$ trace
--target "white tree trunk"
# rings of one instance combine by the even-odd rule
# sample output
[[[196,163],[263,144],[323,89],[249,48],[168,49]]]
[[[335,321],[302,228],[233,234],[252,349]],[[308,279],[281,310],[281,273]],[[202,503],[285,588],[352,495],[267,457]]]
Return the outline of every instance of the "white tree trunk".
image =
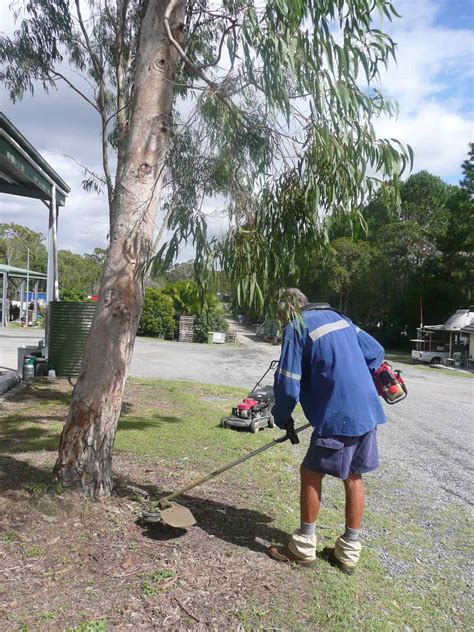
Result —
[[[157,0],[148,0],[141,27],[134,81],[133,105],[123,152],[123,161],[115,188],[115,195],[110,214],[110,246],[101,281],[98,305],[85,351],[83,367],[74,391],[68,419],[62,433],[58,458],[54,469],[55,477],[66,487],[80,488],[90,496],[108,495],[112,489],[112,452],[127,374],[142,308],[144,288],[139,269],[140,264],[151,252],[155,225],[157,198],[160,192],[173,94],[173,80],[177,62],[177,53],[166,36],[164,18],[167,3]],[[170,21],[176,40],[182,37],[185,1],[179,0]]]

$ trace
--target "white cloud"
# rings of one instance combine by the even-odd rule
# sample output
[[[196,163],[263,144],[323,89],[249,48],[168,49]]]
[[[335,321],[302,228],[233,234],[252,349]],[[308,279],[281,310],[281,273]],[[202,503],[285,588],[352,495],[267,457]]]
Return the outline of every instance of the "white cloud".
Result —
[[[472,112],[468,102],[472,96],[474,33],[472,29],[454,29],[443,25],[440,19],[446,12],[457,10],[446,0],[395,0],[396,9],[404,16],[392,24],[384,23],[397,43],[398,65],[393,64],[380,76],[384,92],[398,100],[401,107],[398,120],[380,121],[376,127],[380,135],[397,138],[412,145],[415,151],[414,171],[426,169],[450,181],[457,182],[460,174],[460,166],[466,155],[468,142],[473,140]],[[71,187],[72,191],[61,214],[59,235],[61,247],[81,253],[105,244],[108,226],[106,197],[83,192],[81,168],[60,154],[72,155],[91,169],[100,170],[99,140],[97,114],[65,87],[47,96],[39,92],[35,96],[13,106],[4,94],[0,95],[1,107],[20,130],[45,157]],[[13,221],[47,233],[47,210],[39,201],[0,195],[0,221]],[[10,33],[14,30],[7,0],[0,0],[0,21],[4,30]],[[209,217],[210,233],[219,234],[226,228],[226,218]],[[193,255],[188,246],[182,258]],[[212,212],[213,201],[207,205]]]
[[[384,93],[396,99],[400,106],[400,114],[397,120],[379,122],[376,127],[381,136],[395,137],[411,145],[415,152],[414,171],[426,169],[450,181],[456,181],[461,171],[461,164],[467,154],[468,144],[474,137],[472,119],[472,81],[474,77],[474,31],[467,29],[455,29],[444,26],[439,21],[441,8],[449,9],[449,5],[442,5],[441,0],[400,0],[395,3],[398,11],[404,17],[395,21],[389,30],[397,45],[397,65],[392,64],[388,70],[381,73],[381,85]]]
[[[401,115],[397,121],[386,121],[380,124],[377,130],[382,137],[394,137],[411,145],[415,154],[414,172],[422,170],[426,170],[447,180],[456,182],[460,172],[460,166],[467,154],[468,148],[467,144],[473,133],[473,128],[471,122],[455,112],[449,111],[441,105],[434,103],[423,104],[413,115]]]

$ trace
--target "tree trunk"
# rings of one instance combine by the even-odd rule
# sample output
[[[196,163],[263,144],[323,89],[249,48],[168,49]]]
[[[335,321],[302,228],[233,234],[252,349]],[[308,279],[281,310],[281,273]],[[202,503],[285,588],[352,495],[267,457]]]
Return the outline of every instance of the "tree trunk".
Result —
[[[117,176],[114,199],[110,211],[110,245],[101,281],[97,308],[86,347],[82,370],[74,390],[68,419],[63,430],[54,475],[67,488],[78,488],[91,496],[108,495],[112,489],[112,456],[114,440],[128,370],[143,302],[143,279],[138,266],[152,251],[157,199],[160,189],[173,95],[172,81],[177,63],[177,53],[165,34],[164,17],[167,3],[157,0],[149,0],[142,21],[134,80],[133,102],[120,172]],[[179,0],[170,21],[175,38],[181,39],[184,15],[184,0]]]

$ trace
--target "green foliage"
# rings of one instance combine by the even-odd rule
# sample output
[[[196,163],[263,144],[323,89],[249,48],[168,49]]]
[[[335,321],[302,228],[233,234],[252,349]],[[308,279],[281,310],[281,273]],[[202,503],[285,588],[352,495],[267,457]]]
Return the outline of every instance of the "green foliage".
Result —
[[[208,334],[210,331],[219,332],[227,332],[229,328],[229,324],[224,315],[221,311],[217,310],[210,313],[207,312],[196,317],[194,322],[193,337],[194,342],[202,343],[206,343],[208,338]]]
[[[174,308],[178,317],[182,315],[198,315],[205,311],[211,312],[215,310],[217,306],[217,299],[216,295],[210,292],[206,292],[203,302],[200,289],[196,282],[191,280],[182,280],[166,286],[163,290],[163,293],[171,297],[173,301]]]
[[[65,302],[91,302],[91,299],[88,298],[88,295],[80,290],[72,288],[73,289],[64,289],[59,292],[59,300]]]
[[[407,179],[401,186],[400,194],[401,200],[400,215],[400,219],[405,220],[413,221],[424,227],[430,227],[430,230],[436,230],[436,223],[440,223],[444,220],[441,216],[449,193],[449,187],[438,177],[431,174],[426,171],[420,171]]]
[[[160,570],[147,573],[146,578],[142,583],[142,591],[144,595],[149,598],[155,597],[163,588],[168,583],[174,578],[176,577],[176,572],[169,569],[160,569]]]
[[[426,172],[420,172],[410,177],[401,185],[401,205],[398,212],[386,206],[378,194],[368,205],[364,213],[369,233],[362,233],[353,242],[346,236],[352,232],[348,220],[333,222],[329,228],[330,246],[325,252],[314,250],[309,258],[310,266],[303,276],[302,287],[314,300],[327,300],[347,313],[362,326],[375,333],[380,340],[389,345],[408,344],[420,321],[420,305],[422,301],[424,322],[431,324],[443,323],[456,309],[472,304],[474,281],[474,203],[466,190],[446,185],[438,178]],[[303,249],[302,258],[308,259]]]
[[[108,629],[107,620],[103,619],[94,620],[86,621],[73,628],[68,628],[66,632],[106,632]]]
[[[474,143],[469,143],[469,151],[468,158],[464,161],[462,165],[462,169],[464,177],[460,183],[461,187],[472,197],[474,194]]]
[[[254,3],[233,7],[243,24],[240,29],[231,29],[227,44],[233,65],[231,80],[218,92],[205,92],[200,101],[200,126],[193,131],[185,127],[184,153],[180,152],[172,159],[173,180],[186,169],[191,175],[178,179],[171,197],[173,207],[168,226],[173,233],[169,243],[158,253],[168,264],[176,255],[181,240],[192,240],[197,248],[195,271],[197,282],[204,287],[210,282],[211,272],[224,271],[236,293],[236,300],[241,309],[261,315],[276,295],[276,288],[298,281],[303,271],[297,264],[299,248],[323,248],[327,238],[325,217],[350,215],[355,226],[363,221],[360,211],[378,188],[382,202],[395,205],[399,195],[399,177],[412,163],[412,151],[393,140],[377,139],[372,122],[379,116],[396,114],[396,106],[380,94],[374,86],[378,71],[394,56],[394,42],[376,26],[376,12],[389,21],[397,14],[391,3],[378,0],[369,7],[365,1],[316,3],[280,0],[261,5]],[[223,193],[228,195],[227,210],[232,220],[232,230],[221,242],[208,238],[205,216],[199,212],[202,199],[197,190],[207,194]],[[199,147],[204,137],[208,148],[204,157]]]
[[[102,267],[100,263],[95,254],[89,255],[81,255],[65,250],[58,250],[58,257],[59,279],[59,287],[63,290],[78,290],[89,295],[93,295],[97,294],[102,271]]]
[[[316,253],[312,260],[306,283],[311,287],[317,296],[331,297],[333,306],[346,313],[349,311],[350,297],[367,280],[373,255],[371,247],[365,240],[353,240],[347,237],[341,237],[331,242],[327,253],[323,256]]]
[[[327,240],[325,217],[350,214],[355,224],[361,221],[360,211],[378,188],[384,201],[398,202],[400,174],[412,164],[412,151],[393,139],[377,138],[373,123],[379,116],[396,115],[397,105],[383,96],[377,88],[378,72],[395,58],[395,44],[382,27],[398,15],[391,0],[324,0],[270,0],[264,3],[224,0],[211,10],[206,3],[188,3],[182,45],[187,56],[172,79],[176,97],[172,120],[166,122],[170,145],[166,164],[169,183],[161,202],[171,237],[156,259],[169,268],[182,242],[193,242],[197,249],[195,273],[202,305],[215,272],[224,272],[238,294],[238,304],[260,313],[279,287],[302,276],[297,262],[299,248],[322,248]],[[94,17],[83,19],[76,4],[61,0],[22,1],[17,9],[21,22],[13,37],[0,36],[0,78],[14,101],[39,86],[46,91],[65,80],[101,115],[105,165],[110,152],[118,152],[116,175],[104,174],[111,205],[115,186],[120,186],[134,81],[135,58],[143,8],[142,0],[105,4],[87,0],[83,12]],[[206,216],[202,211],[204,197],[224,195],[224,208],[232,219],[232,230],[220,244],[208,234]],[[104,180],[88,173],[86,187],[102,186]],[[86,77],[91,90],[82,82],[74,86],[75,71]],[[191,110],[189,121],[182,121],[178,112]],[[177,100],[189,98],[189,108],[180,108]],[[73,72],[62,74],[67,63]],[[221,62],[225,54],[231,64]]]
[[[228,323],[224,316],[215,293],[209,291],[205,293],[203,301],[198,284],[194,281],[189,280],[181,280],[167,286],[161,291],[172,299],[177,318],[182,315],[191,316],[195,316],[194,331],[194,342],[207,342],[207,336],[209,331],[225,332],[228,328]]]
[[[26,268],[27,264],[27,246],[30,251],[30,269],[39,272],[46,272],[47,262],[46,238],[40,233],[18,224],[12,223],[0,223],[0,261],[7,264],[15,267]]]
[[[160,337],[169,339],[172,338],[175,330],[175,321],[174,319],[175,311],[171,297],[156,288],[147,288],[145,292],[143,309],[138,328],[138,335],[156,337]]]

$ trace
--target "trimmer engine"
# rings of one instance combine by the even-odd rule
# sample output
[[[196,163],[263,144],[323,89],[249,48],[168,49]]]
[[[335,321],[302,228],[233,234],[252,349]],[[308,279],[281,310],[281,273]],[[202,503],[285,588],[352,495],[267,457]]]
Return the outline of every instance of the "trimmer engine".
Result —
[[[392,405],[401,401],[407,397],[407,389],[403,379],[401,376],[401,371],[397,369],[393,369],[387,362],[383,362],[379,368],[373,373],[373,379],[378,393],[388,404]]]

